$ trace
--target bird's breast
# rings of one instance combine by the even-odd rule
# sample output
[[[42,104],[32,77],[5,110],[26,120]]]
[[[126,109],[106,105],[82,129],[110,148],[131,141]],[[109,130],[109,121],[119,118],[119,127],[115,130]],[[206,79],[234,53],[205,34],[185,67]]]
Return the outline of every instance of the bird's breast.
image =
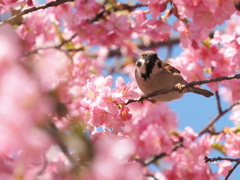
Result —
[[[141,73],[140,75],[136,69],[135,73],[135,77],[138,85],[142,92],[145,94],[153,93],[153,92],[161,90],[168,90],[172,88],[178,83],[185,84],[185,82],[182,78],[181,76],[175,76],[171,73],[155,74],[151,74],[150,77],[145,80],[145,79],[141,77]],[[151,98],[158,101],[170,101],[176,99],[177,99],[183,96],[183,93],[179,93],[178,91],[174,91],[166,94],[161,94]]]

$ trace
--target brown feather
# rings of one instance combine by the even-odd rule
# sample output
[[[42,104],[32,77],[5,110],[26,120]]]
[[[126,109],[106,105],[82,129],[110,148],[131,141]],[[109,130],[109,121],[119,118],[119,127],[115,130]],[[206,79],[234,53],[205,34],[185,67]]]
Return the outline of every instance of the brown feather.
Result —
[[[163,66],[171,72],[173,73],[177,73],[180,74],[181,72],[177,69],[169,64],[163,61],[162,62]]]

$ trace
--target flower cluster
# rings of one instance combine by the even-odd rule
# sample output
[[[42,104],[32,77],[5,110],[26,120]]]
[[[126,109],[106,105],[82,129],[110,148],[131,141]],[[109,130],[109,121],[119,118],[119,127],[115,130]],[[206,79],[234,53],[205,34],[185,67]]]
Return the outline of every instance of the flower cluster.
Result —
[[[97,75],[92,78],[87,80],[86,85],[82,88],[82,92],[85,96],[81,102],[82,106],[82,110],[81,111],[84,116],[85,121],[89,126],[94,127],[102,126],[105,131],[108,128],[112,128],[113,131],[119,132],[123,131],[120,128],[124,126],[124,122],[131,119],[131,113],[130,115],[128,107],[120,107],[130,99],[138,98],[139,96],[136,83],[129,83],[125,85],[123,78],[119,77],[116,81],[115,89],[110,89],[113,84],[113,80],[111,76],[104,77],[99,75]]]
[[[0,113],[1,120],[0,121],[0,128],[2,133],[0,141],[5,146],[1,146],[0,151],[1,167],[0,176],[6,179],[11,179],[15,176],[19,176],[24,177],[26,172],[28,171],[28,165],[36,163],[40,165],[44,162],[44,153],[46,152],[53,142],[49,135],[44,131],[38,128],[38,127],[48,123],[46,117],[53,109],[53,102],[44,92],[38,80],[29,74],[24,67],[20,64],[19,59],[21,57],[22,51],[20,40],[14,30],[9,25],[0,26],[0,41],[2,49],[0,55],[0,67],[1,71],[0,76],[0,82],[2,85],[0,88],[1,95],[0,96],[0,104],[1,108]],[[15,171],[20,164],[23,168],[19,172]],[[10,49],[12,50],[12,54],[8,54]]]
[[[167,179],[184,179],[189,180],[194,178],[195,177],[203,177],[204,179],[217,180],[217,178],[214,173],[211,172],[208,165],[205,163],[202,157],[208,155],[211,149],[211,137],[207,135],[203,136],[196,143],[195,141],[197,137],[197,133],[196,135],[191,128],[188,127],[180,134],[183,138],[184,136],[183,147],[178,148],[175,152],[173,152],[167,160],[168,163],[172,164],[171,168],[163,172]]]
[[[228,34],[222,34],[218,31],[215,31],[213,39],[204,41],[203,45],[197,44],[193,44],[197,38],[198,41],[203,40],[206,36],[205,35],[202,39],[200,35],[196,38],[191,38],[191,36],[187,35],[188,38],[184,37],[184,41],[181,42],[186,49],[175,59],[170,59],[174,66],[180,70],[187,81],[199,80],[209,78],[213,78],[226,75],[237,73],[239,66],[239,37]],[[212,83],[207,85],[213,90],[217,90],[220,84],[228,87],[232,87],[233,81],[230,81],[230,86],[227,82]],[[184,34],[180,33],[186,36],[184,29],[180,28],[182,23],[178,23],[178,26]],[[235,15],[231,18],[235,19]],[[233,99],[236,100],[236,98]]]
[[[133,113],[132,121],[126,122],[125,129],[125,133],[131,137],[132,137],[137,148],[135,154],[140,157],[143,158],[156,154],[165,153],[170,154],[173,148],[174,141],[172,138],[170,133],[173,132],[177,125],[177,117],[175,113],[171,111],[165,103],[153,105],[150,103],[145,102],[143,105],[139,104],[134,104],[130,106],[130,109]]]
[[[148,19],[146,18],[146,14],[145,12],[141,10],[137,10],[132,13],[132,15],[135,20],[134,24],[133,25],[134,32],[138,34],[138,36],[142,35],[146,35],[150,37],[152,40],[156,42],[161,41],[165,41],[169,39],[170,38],[169,34],[170,35],[171,26],[162,20],[160,19]]]
[[[91,172],[82,179],[87,180],[101,180],[103,179],[110,180],[114,179],[119,180],[144,180],[144,176],[139,163],[130,160],[131,156],[135,149],[133,142],[128,138],[116,136],[110,133],[99,133],[94,135],[95,145],[96,156],[92,166]]]
[[[217,25],[221,24],[226,20],[230,18],[230,17],[236,10],[231,0],[219,1],[199,0],[195,1],[177,0],[173,0],[173,5],[176,6],[177,10],[177,17],[178,15],[181,19],[188,18],[192,18],[195,24],[204,27],[209,28],[213,28]]]
[[[57,35],[57,30],[54,26],[54,24],[59,25],[59,22],[54,15],[47,12],[48,11],[40,10],[40,11],[32,13],[31,15],[27,15],[25,19],[23,24],[20,25],[17,29],[17,31],[21,39],[24,41],[23,45],[24,49],[25,47],[24,52],[28,52],[37,48],[42,47],[48,47],[55,44],[59,42],[59,38]]]

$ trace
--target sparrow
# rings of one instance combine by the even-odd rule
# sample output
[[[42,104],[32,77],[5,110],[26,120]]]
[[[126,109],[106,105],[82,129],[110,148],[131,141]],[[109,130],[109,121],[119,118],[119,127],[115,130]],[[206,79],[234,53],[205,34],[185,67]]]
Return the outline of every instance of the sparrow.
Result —
[[[180,91],[181,89],[181,85],[183,85],[187,84],[187,83],[181,75],[181,72],[177,69],[169,64],[159,59],[156,52],[152,51],[144,51],[136,62],[136,66],[135,75],[136,81],[139,87],[144,94],[147,94],[155,92],[161,90],[168,90],[174,87],[177,87]],[[184,93],[191,92],[202,95],[206,97],[210,97],[210,96],[214,95],[213,93],[205,89],[204,89],[197,87],[191,87],[183,89],[182,90],[181,92],[177,91],[173,91],[165,94],[160,94],[151,98],[152,100],[157,101],[162,101],[166,102],[181,98],[182,97]]]

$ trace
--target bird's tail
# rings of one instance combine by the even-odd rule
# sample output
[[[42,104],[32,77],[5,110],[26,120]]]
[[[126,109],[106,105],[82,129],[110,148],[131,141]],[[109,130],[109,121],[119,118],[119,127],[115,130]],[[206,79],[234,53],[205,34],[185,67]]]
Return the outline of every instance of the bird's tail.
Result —
[[[209,97],[215,95],[211,92],[205,89],[204,89],[197,87],[191,87],[191,91],[197,94],[204,95],[202,96]]]

